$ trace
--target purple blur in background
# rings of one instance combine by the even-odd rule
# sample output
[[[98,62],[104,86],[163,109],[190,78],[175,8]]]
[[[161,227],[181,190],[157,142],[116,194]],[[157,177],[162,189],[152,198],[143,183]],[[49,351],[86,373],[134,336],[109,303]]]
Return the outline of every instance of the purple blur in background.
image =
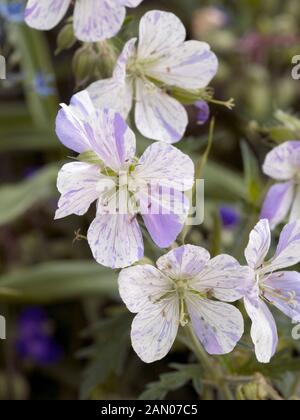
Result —
[[[17,322],[17,331],[16,350],[19,356],[23,359],[29,360],[39,365],[45,366],[54,364],[60,361],[63,353],[62,349],[53,337],[50,326],[51,321],[43,308],[37,307],[29,307],[22,311]]]
[[[238,211],[233,207],[228,205],[223,205],[220,209],[220,215],[223,227],[229,227],[231,228],[237,226],[240,221],[240,215]]]

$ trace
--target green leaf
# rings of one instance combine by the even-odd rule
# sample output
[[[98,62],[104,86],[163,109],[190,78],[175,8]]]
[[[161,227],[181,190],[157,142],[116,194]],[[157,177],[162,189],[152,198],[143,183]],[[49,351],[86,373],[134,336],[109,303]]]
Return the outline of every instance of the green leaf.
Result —
[[[20,269],[4,275],[0,276],[0,300],[16,302],[56,302],[56,301],[88,296],[104,296],[117,297],[117,275],[114,271],[105,268],[92,261],[83,261],[55,261],[38,265],[28,268]]]
[[[160,375],[159,380],[156,382],[151,383],[147,385],[147,389],[140,395],[139,400],[160,400],[164,399],[169,392],[179,389],[187,384],[188,382],[197,380],[198,386],[202,373],[202,368],[198,365],[177,365],[175,364],[170,366],[177,370],[176,371],[167,373]]]
[[[219,200],[230,201],[234,201],[237,199],[247,200],[246,190],[241,174],[240,174],[229,169],[218,163],[214,162],[210,160],[206,165],[204,171],[205,188],[206,194],[209,198]]]
[[[248,201],[253,204],[256,204],[261,194],[261,188],[260,170],[257,158],[252,151],[247,143],[244,140],[241,144],[241,147],[244,165],[245,181],[247,192]]]
[[[132,320],[132,316],[127,312],[122,312],[98,323],[96,328],[93,331],[96,338],[96,342],[89,354],[91,359],[83,375],[83,379],[80,390],[80,398],[84,399],[88,398],[96,387],[104,384],[108,379],[112,375],[120,376],[124,369],[126,360],[130,347],[130,327]]]
[[[58,164],[52,164],[40,170],[37,174],[26,180],[16,184],[8,184],[0,186],[0,194],[1,198],[0,205],[0,226],[11,222],[26,212],[34,205],[39,203],[47,198],[54,196],[56,193],[56,189],[55,185],[57,176],[58,168]]]
[[[54,126],[54,122],[58,107],[58,99],[56,94],[45,96],[41,96],[35,91],[33,82],[38,74],[42,74],[46,76],[54,75],[54,69],[51,60],[51,55],[45,34],[32,29],[25,25],[11,24],[8,27],[10,41],[14,46],[16,51],[20,54],[23,73],[24,75],[24,85],[27,104],[31,114],[34,124],[42,129],[50,124]],[[54,82],[52,87],[56,88]]]

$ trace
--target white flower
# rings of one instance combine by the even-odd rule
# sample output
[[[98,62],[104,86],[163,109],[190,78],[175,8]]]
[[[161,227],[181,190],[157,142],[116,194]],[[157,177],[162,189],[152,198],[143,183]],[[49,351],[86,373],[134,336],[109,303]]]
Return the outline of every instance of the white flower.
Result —
[[[235,259],[227,255],[221,255],[212,259],[207,251],[199,246],[185,245],[170,252],[157,261],[157,268],[150,265],[140,265],[122,270],[119,277],[119,289],[121,297],[130,311],[137,314],[133,321],[131,334],[132,344],[135,351],[144,362],[149,363],[164,358],[171,348],[176,337],[179,325],[184,326],[190,322],[199,340],[210,354],[225,354],[232,351],[244,332],[243,319],[238,309],[231,305],[213,300],[217,299],[227,302],[233,302],[239,299],[244,295],[243,282],[249,271],[247,267],[241,267]]]
[[[145,137],[170,143],[178,142],[183,136],[188,123],[188,117],[185,108],[167,92],[169,88],[177,88],[187,91],[193,91],[205,88],[216,74],[219,62],[207,43],[196,41],[186,41],[186,32],[182,23],[174,14],[158,11],[150,11],[141,19],[138,46],[136,47],[137,39],[131,39],[125,46],[118,62],[112,78],[95,82],[87,89],[96,106],[100,108],[106,107],[115,108],[126,119],[135,101],[135,120],[137,128]]]
[[[275,352],[277,347],[278,341],[277,329],[275,321],[265,302],[272,304],[293,320],[299,318],[300,312],[300,274],[293,271],[281,271],[282,269],[293,266],[300,262],[300,221],[293,222],[285,226],[281,234],[275,255],[271,260],[266,260],[271,244],[271,235],[270,226],[268,220],[261,220],[251,233],[249,243],[246,249],[245,254],[248,264],[252,272],[252,283],[244,300],[246,309],[252,321],[251,335],[255,346],[256,355],[258,360],[263,363],[268,363]]]
[[[63,144],[80,154],[78,162],[67,163],[59,172],[57,186],[61,194],[56,215],[57,220],[72,214],[81,215],[85,214],[92,203],[97,201],[97,214],[88,231],[88,241],[96,261],[103,265],[113,268],[121,268],[131,265],[143,257],[144,253],[142,233],[136,216],[141,215],[145,225],[154,242],[161,248],[167,248],[174,242],[182,229],[189,210],[189,204],[184,192],[192,188],[194,181],[194,166],[191,159],[173,146],[161,143],[156,143],[148,147],[140,159],[135,158],[136,146],[135,136],[118,112],[108,110],[96,110],[91,102],[87,92],[81,92],[72,98],[70,106],[63,105],[57,116],[56,127],[57,134]]]
[[[144,0],[76,0],[74,8],[74,29],[76,37],[80,40],[86,42],[95,42],[107,39],[116,35],[120,30],[126,15],[126,7],[136,7]],[[71,3],[71,0],[28,0],[27,6],[25,12],[25,20],[28,25],[34,28],[42,30],[49,30],[56,26],[62,19],[66,13]]]

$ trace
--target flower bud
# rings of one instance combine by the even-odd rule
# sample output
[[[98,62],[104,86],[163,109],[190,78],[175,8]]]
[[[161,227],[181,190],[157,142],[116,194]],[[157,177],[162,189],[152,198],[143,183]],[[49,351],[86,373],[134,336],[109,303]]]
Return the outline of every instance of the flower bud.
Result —
[[[90,49],[85,46],[77,50],[73,58],[72,65],[76,80],[77,84],[83,84],[92,74],[94,70],[95,64],[95,53]]]
[[[60,53],[61,51],[69,49],[75,44],[76,40],[74,33],[73,27],[73,23],[68,23],[70,24],[65,25],[59,33],[57,39],[57,47],[56,54]]]

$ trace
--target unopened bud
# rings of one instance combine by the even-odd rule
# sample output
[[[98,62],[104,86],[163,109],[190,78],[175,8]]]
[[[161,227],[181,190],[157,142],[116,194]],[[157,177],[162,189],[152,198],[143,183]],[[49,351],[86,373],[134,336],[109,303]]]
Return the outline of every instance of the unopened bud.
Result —
[[[75,44],[76,40],[74,33],[73,27],[73,23],[68,23],[70,24],[65,25],[59,33],[57,39],[57,47],[56,54],[60,53],[61,51],[69,49]]]
[[[92,74],[94,70],[95,64],[95,53],[90,49],[85,47],[81,47],[74,55],[72,64],[74,73],[75,75],[77,84],[81,84],[85,81],[89,79]]]

